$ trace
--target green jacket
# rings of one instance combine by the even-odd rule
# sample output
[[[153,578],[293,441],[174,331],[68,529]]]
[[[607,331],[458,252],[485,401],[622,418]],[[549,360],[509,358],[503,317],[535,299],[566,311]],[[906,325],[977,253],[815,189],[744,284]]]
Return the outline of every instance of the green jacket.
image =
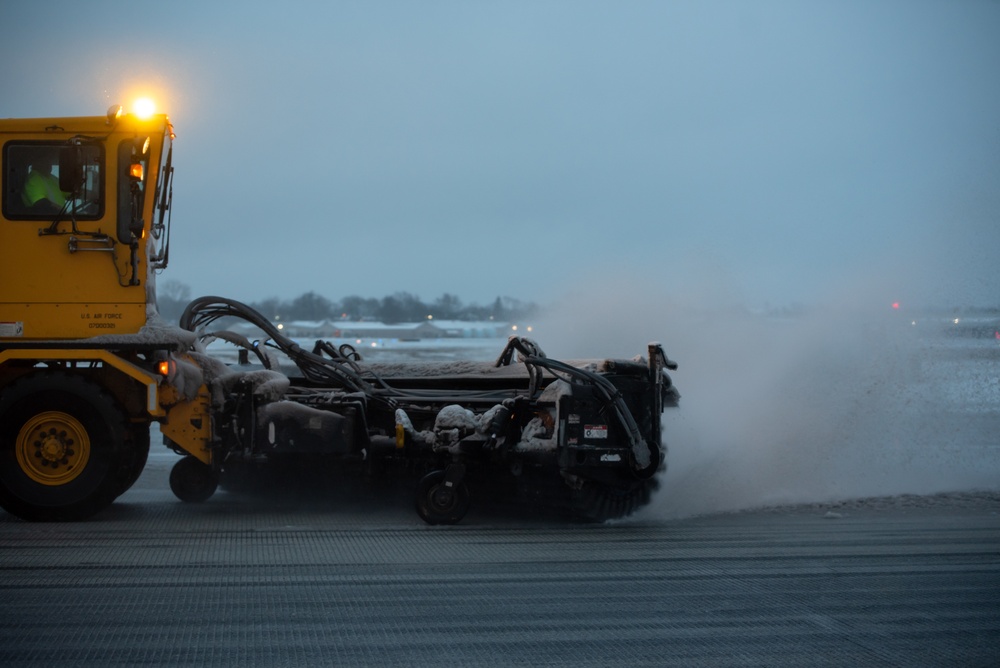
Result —
[[[57,178],[51,174],[32,170],[26,178],[22,194],[22,200],[26,206],[31,206],[42,199],[47,199],[60,208],[65,204],[67,194],[60,190]]]

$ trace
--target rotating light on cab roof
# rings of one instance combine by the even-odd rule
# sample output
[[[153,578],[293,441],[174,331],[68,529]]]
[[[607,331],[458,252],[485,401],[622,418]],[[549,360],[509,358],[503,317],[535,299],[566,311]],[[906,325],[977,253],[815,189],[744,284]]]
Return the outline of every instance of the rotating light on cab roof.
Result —
[[[132,105],[132,113],[139,118],[143,120],[147,120],[155,114],[156,110],[156,105],[153,99],[147,96],[143,96],[135,99]]]
[[[130,113],[141,120],[147,120],[151,118],[155,115],[157,110],[155,101],[151,97],[145,96],[141,96],[134,99],[128,111]],[[107,114],[108,124],[112,124],[118,120],[125,111],[122,105],[118,104],[114,104],[109,107]]]

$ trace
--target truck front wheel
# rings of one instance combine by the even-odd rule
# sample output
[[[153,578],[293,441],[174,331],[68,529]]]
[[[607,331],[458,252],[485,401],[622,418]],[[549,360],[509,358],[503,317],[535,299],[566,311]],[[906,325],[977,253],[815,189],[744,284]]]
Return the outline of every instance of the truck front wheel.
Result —
[[[47,372],[23,378],[7,388],[0,399],[0,506],[12,514],[30,521],[76,521],[92,516],[112,503],[120,491],[126,429],[125,417],[112,398],[97,385],[79,376],[58,372]]]
[[[120,484],[118,492],[118,496],[130,489],[140,476],[147,462],[150,448],[150,426],[146,422],[129,427],[128,436],[124,465],[120,471]]]

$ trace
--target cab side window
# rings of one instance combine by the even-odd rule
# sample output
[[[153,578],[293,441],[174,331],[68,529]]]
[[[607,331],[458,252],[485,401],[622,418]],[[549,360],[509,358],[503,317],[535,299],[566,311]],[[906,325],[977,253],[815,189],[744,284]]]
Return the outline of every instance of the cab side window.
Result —
[[[96,144],[68,145],[63,142],[12,142],[3,145],[3,193],[2,204],[4,216],[9,219],[50,220],[55,216],[74,217],[79,220],[96,219],[104,215],[102,177],[104,161],[102,147]]]

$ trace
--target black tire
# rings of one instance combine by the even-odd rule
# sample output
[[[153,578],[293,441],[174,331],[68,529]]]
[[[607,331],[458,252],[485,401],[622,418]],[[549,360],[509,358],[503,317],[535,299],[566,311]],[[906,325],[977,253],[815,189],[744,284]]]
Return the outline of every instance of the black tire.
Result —
[[[122,468],[119,473],[121,482],[118,495],[123,494],[134,485],[144,469],[147,462],[150,448],[150,429],[148,424],[144,423],[140,425],[132,425],[127,432],[129,436]]]
[[[62,372],[45,372],[20,379],[6,389],[0,397],[0,506],[12,514],[29,521],[78,521],[92,516],[111,504],[121,489],[123,468],[127,463],[125,455],[127,430],[125,416],[111,396],[94,383],[82,377]]]
[[[435,470],[427,474],[419,481],[416,492],[415,506],[418,514],[424,521],[431,525],[448,524],[456,524],[464,517],[470,507],[470,496],[467,486],[462,482],[451,488],[447,488],[444,483],[445,477],[445,470]]]
[[[198,459],[189,455],[178,461],[172,469],[169,478],[170,488],[177,498],[184,502],[199,503],[206,501],[214,494],[218,486],[219,478],[218,472]]]

